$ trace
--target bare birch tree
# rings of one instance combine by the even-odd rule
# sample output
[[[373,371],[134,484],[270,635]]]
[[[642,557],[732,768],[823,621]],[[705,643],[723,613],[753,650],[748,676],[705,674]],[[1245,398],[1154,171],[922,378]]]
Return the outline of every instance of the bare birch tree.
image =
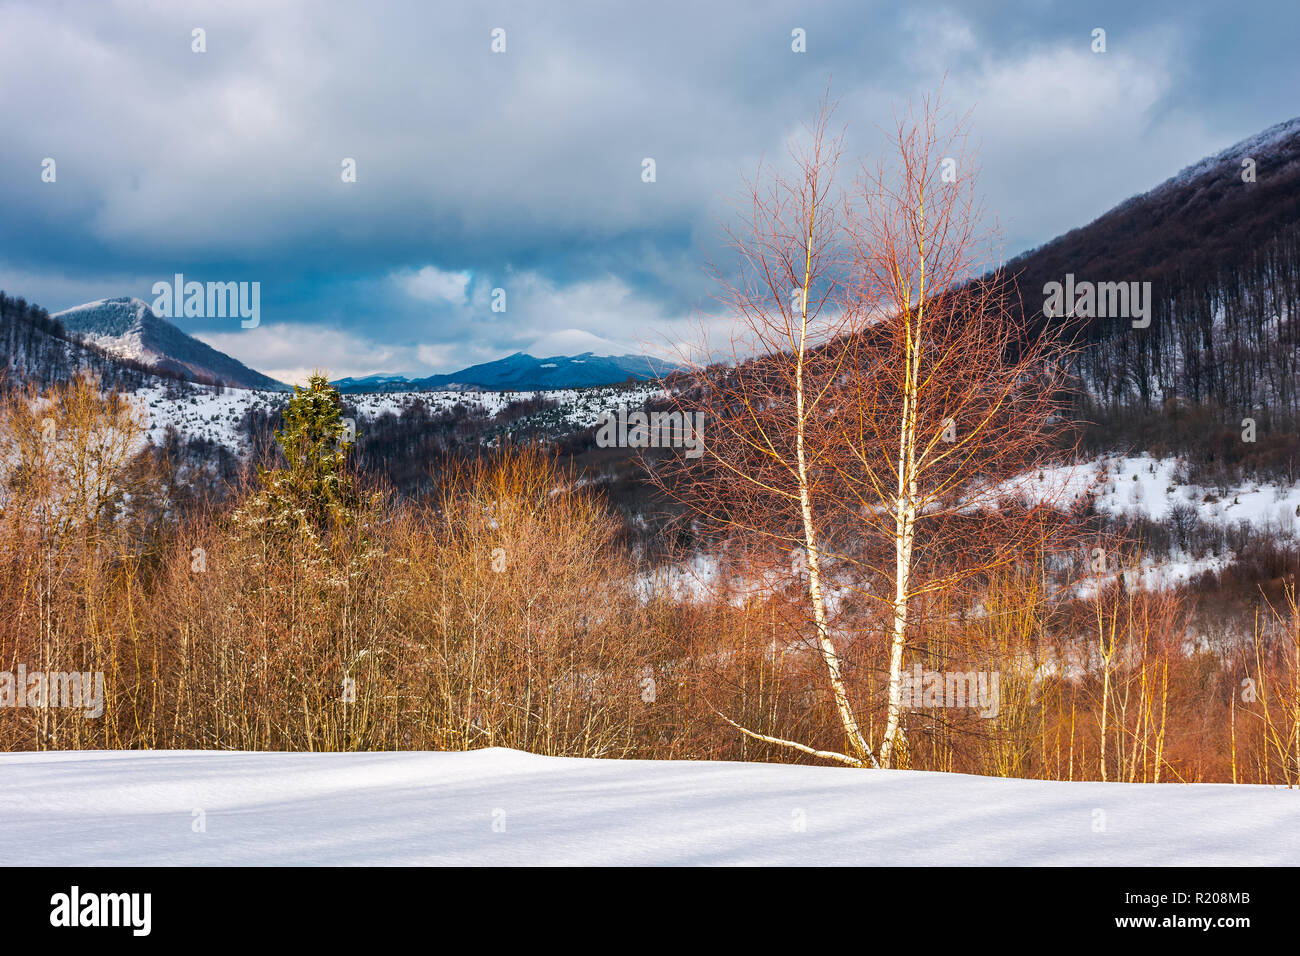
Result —
[[[1027,486],[1049,462],[1060,419],[1056,414],[1063,357],[1050,330],[1024,320],[1005,292],[1007,285],[996,273],[981,278],[990,262],[971,171],[964,166],[962,125],[941,138],[937,111],[928,105],[898,121],[886,159],[863,173],[852,195],[840,194],[835,183],[843,141],[828,134],[831,109],[827,101],[791,154],[793,173],[764,169],[749,186],[742,228],[727,233],[739,265],[730,275],[717,271],[733,329],[724,363],[697,362],[693,386],[678,393],[680,403],[705,410],[709,421],[703,464],[659,470],[660,485],[684,502],[713,547],[770,558],[754,576],[761,581],[792,548],[806,570],[809,642],[819,657],[844,739],[840,749],[818,747],[722,718],[750,737],[854,766],[891,766],[901,741],[902,676],[909,637],[924,621],[913,613],[918,598],[974,581],[1042,546],[1059,526],[1050,488]],[[870,675],[848,672],[843,647],[853,636],[832,622],[832,603],[875,606],[887,652],[887,701],[879,747],[862,716]],[[828,572],[834,568],[836,599],[828,593]]]
[[[888,768],[901,739],[902,677],[909,635],[926,624],[912,613],[918,596],[954,591],[1058,542],[1065,528],[1065,485],[1047,478],[1063,455],[1060,439],[1067,354],[1055,329],[1026,314],[997,265],[997,237],[978,202],[973,157],[966,147],[965,119],[946,117],[927,100],[897,118],[883,156],[860,175],[849,218],[858,311],[876,318],[845,347],[852,354],[851,407],[858,420],[843,435],[845,453],[835,459],[843,489],[873,536],[889,542],[883,567],[867,549],[858,578],[886,580],[887,588],[860,591],[886,605],[889,633],[887,713],[878,761]]]

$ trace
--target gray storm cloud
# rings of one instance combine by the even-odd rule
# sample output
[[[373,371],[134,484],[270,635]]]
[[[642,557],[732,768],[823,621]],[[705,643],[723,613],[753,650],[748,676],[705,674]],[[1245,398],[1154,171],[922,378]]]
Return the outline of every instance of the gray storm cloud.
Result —
[[[1263,65],[1294,8],[1233,25],[1233,44],[1213,22],[1230,14],[1202,3],[1204,18],[1185,17],[1186,5],[1103,3],[1088,14],[1110,32],[1109,53],[1089,52],[1089,29],[1068,4],[927,5],[874,9],[848,1],[809,8],[734,3],[572,4],[286,3],[0,3],[0,208],[0,287],[55,309],[110,295],[147,296],[152,283],[178,272],[203,280],[261,282],[263,322],[258,336],[202,319],[180,324],[257,367],[283,364],[258,352],[298,341],[295,366],[342,360],[341,372],[445,370],[541,342],[671,343],[709,302],[704,256],[719,253],[719,223],[760,158],[775,158],[830,82],[853,156],[875,149],[892,104],[943,85],[952,107],[973,108],[987,205],[1003,225],[1009,255],[1082,223],[1211,151],[1288,116],[1290,54]],[[1213,76],[1230,76],[1252,95],[1232,100],[1214,91]],[[482,296],[497,286],[511,294],[506,314],[484,310]],[[57,182],[39,178],[44,158],[57,161]],[[793,28],[806,31],[807,53],[790,49]],[[642,159],[656,160],[656,182],[641,181]],[[495,28],[505,30],[505,53],[490,50]],[[206,52],[193,52],[193,30],[203,29]],[[340,176],[350,159],[356,182]]]

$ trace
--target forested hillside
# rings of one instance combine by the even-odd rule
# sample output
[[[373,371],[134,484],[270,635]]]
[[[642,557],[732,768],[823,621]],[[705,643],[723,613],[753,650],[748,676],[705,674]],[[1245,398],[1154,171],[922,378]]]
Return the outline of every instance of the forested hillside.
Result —
[[[1016,278],[1026,312],[1041,314],[1045,285],[1071,275],[1081,282],[1151,282],[1152,314],[1148,328],[1136,328],[1123,317],[1075,320],[1080,347],[1076,362],[1084,387],[1079,410],[1100,426],[1088,435],[1094,449],[1109,444],[1189,454],[1200,459],[1228,456],[1275,476],[1294,458],[1297,414],[1300,410],[1300,334],[1296,311],[1300,300],[1300,121],[1292,119],[1192,166],[1149,192],[1133,198],[1094,221],[1006,264]],[[1258,434],[1252,448],[1243,447],[1241,433],[1245,417],[1255,420]]]

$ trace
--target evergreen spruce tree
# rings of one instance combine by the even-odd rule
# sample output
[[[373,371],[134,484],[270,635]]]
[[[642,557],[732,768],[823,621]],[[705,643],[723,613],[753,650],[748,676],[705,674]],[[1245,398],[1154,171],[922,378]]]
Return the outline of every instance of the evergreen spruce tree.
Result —
[[[260,471],[272,522],[277,526],[307,528],[320,533],[351,522],[357,503],[352,479],[345,467],[347,455],[354,442],[343,419],[341,398],[337,390],[330,386],[324,374],[318,371],[311,376],[306,387],[297,386],[283,414],[283,426],[275,435],[286,460],[286,468]]]

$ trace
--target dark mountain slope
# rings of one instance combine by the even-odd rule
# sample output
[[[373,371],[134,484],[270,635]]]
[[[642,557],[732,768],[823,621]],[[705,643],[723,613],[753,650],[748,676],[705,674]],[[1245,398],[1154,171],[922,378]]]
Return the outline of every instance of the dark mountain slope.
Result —
[[[1084,347],[1079,368],[1097,406],[1114,413],[1122,409],[1156,409],[1169,402],[1219,408],[1229,420],[1250,414],[1294,416],[1299,410],[1300,329],[1295,320],[1300,297],[1300,118],[1273,127],[1191,167],[1146,193],[1128,200],[1099,218],[1009,262],[1027,312],[1042,312],[1045,284],[1072,274],[1078,282],[1150,282],[1153,299],[1151,327],[1137,330],[1122,318],[1079,320]],[[1255,160],[1255,182],[1243,182],[1242,159]]]

